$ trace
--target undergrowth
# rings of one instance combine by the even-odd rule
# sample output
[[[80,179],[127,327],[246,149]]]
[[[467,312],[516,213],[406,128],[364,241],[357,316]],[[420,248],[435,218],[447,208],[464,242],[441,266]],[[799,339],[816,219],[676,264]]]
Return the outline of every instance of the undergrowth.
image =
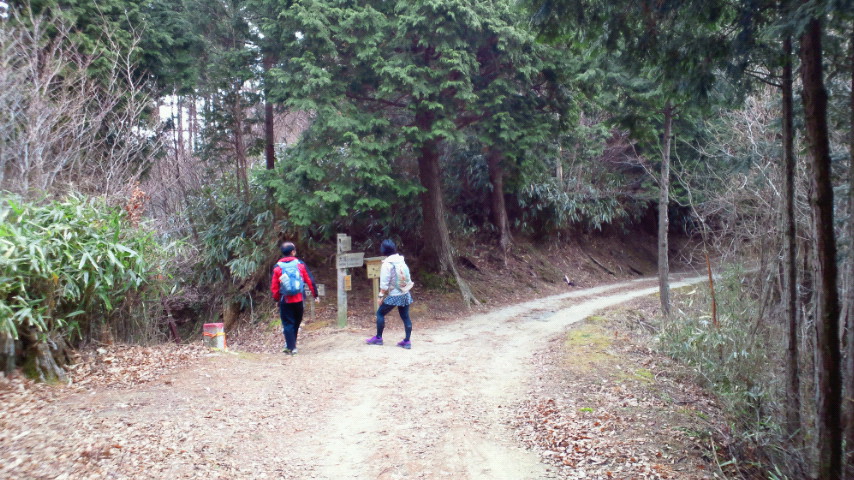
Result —
[[[698,382],[717,396],[731,426],[729,444],[733,459],[728,461],[738,463],[742,471],[768,478],[772,473],[781,478],[797,478],[799,452],[791,450],[783,430],[785,397],[784,382],[785,351],[778,345],[785,345],[785,333],[781,325],[782,319],[761,311],[759,299],[761,286],[739,267],[732,267],[716,282],[717,318],[712,319],[712,303],[708,285],[674,295],[673,314],[667,319],[663,319],[658,337],[658,347],[666,354],[688,366]]]
[[[46,344],[56,357],[63,349],[60,344],[75,344],[85,339],[109,337],[122,333],[122,340],[147,340],[157,335],[157,327],[145,307],[153,302],[157,304],[168,282],[167,260],[177,255],[173,249],[161,245],[151,232],[130,223],[125,212],[100,200],[71,196],[63,200],[44,203],[27,201],[13,195],[3,194],[0,198],[0,339],[3,346],[3,362],[8,369],[14,358],[33,357],[31,353]]]

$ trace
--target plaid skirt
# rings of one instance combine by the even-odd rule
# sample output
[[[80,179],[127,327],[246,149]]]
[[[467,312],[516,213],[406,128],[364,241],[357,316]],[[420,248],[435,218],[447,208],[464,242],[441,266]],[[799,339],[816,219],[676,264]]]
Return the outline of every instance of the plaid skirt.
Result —
[[[406,306],[412,304],[413,300],[411,294],[408,292],[402,295],[390,296],[385,297],[383,301],[384,304],[394,306]]]

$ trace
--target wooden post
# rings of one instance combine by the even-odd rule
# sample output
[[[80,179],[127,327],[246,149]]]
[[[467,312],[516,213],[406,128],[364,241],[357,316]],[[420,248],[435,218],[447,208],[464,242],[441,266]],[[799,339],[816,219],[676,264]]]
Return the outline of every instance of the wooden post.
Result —
[[[345,280],[344,278],[347,273],[347,270],[342,268],[337,268],[337,285],[338,307],[338,326],[341,328],[345,327],[347,323],[347,294],[345,290]],[[350,237],[345,234],[338,234],[337,239],[337,252],[339,255],[349,250]]]
[[[312,296],[310,303],[310,310],[312,324],[316,321],[315,304],[315,298]]]
[[[383,257],[375,257],[365,258],[364,261],[367,271],[367,278],[372,279],[372,299],[371,301],[372,309],[375,310],[379,307],[380,302],[378,298],[379,292],[379,280],[382,261],[387,257],[381,256]]]
[[[325,284],[316,284],[317,294],[318,292],[317,298],[321,298],[326,296],[326,293]],[[311,309],[312,321],[315,321],[316,319],[314,302],[312,302]],[[311,299],[314,300],[314,298]]]

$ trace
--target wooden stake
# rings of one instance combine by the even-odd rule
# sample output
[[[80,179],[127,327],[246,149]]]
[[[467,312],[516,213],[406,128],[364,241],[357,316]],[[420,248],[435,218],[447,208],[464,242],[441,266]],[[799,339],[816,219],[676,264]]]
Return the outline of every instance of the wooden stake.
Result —
[[[376,310],[379,306],[379,278],[372,278],[372,305]]]

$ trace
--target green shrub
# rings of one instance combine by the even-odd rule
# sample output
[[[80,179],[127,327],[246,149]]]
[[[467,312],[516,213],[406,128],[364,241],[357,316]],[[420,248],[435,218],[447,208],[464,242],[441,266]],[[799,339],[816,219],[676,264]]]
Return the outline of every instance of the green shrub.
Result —
[[[540,183],[532,183],[520,193],[519,198],[522,214],[516,225],[522,229],[534,227],[538,229],[549,231],[565,229],[574,224],[579,224],[599,231],[603,226],[629,219],[630,209],[614,193],[598,191],[593,185],[585,185],[580,182],[567,182],[567,186],[561,187],[555,179],[548,179]]]
[[[198,257],[195,266],[195,284],[208,296],[224,302],[208,305],[207,315],[218,315],[216,310],[223,307],[230,311],[253,310],[259,288],[264,291],[263,295],[266,299],[270,271],[278,253],[277,242],[286,232],[291,231],[291,222],[276,214],[276,206],[271,200],[266,190],[255,184],[253,179],[253,186],[248,198],[223,181],[215,181],[197,194],[190,202],[189,215],[193,222],[197,237]]]
[[[131,227],[125,220],[125,214],[121,209],[108,207],[103,201],[72,196],[64,200],[41,204],[26,202],[15,196],[4,194],[0,196],[0,334],[17,339],[21,333],[35,334],[39,341],[45,341],[56,333],[69,342],[81,339],[96,321],[108,321],[112,312],[125,301],[127,294],[140,289],[150,276],[159,272],[148,255],[159,248],[151,234]]]

